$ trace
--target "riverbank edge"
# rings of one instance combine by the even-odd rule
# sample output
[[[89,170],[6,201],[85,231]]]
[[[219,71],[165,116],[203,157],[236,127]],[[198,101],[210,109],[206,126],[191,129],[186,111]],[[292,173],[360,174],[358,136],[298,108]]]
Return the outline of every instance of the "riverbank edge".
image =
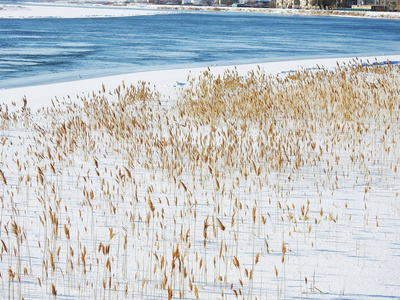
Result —
[[[342,17],[370,18],[371,19],[379,18],[386,19],[400,19],[400,12],[378,11],[359,11],[331,10],[297,9],[268,8],[240,7],[226,7],[204,6],[173,5],[159,5],[155,4],[153,5],[145,5],[146,8],[153,8],[165,10],[171,9],[172,10],[204,11],[213,11],[236,12],[255,13],[259,13],[294,16],[319,16]],[[128,6],[139,6],[139,4],[128,4]]]
[[[165,5],[157,4],[135,3],[122,3],[114,2],[104,3],[86,1],[80,2],[61,1],[59,2],[42,2],[38,3],[32,2],[22,3],[13,5],[23,9],[27,5],[60,6],[64,6],[68,5],[73,6],[84,6],[87,8],[93,7],[114,8],[112,7],[119,8],[123,7],[130,8],[150,9],[163,10],[179,10],[192,12],[196,11],[213,12],[255,13],[275,15],[298,16],[309,16],[332,17],[348,17],[374,19],[387,19],[400,20],[400,12],[378,11],[332,10],[302,9],[265,8],[245,7],[206,6],[186,5]]]
[[[222,75],[227,71],[237,71],[240,76],[246,76],[251,72],[261,71],[274,76],[281,74],[286,74],[304,69],[318,69],[320,68],[331,69],[341,66],[360,64],[370,64],[391,62],[396,63],[400,62],[400,55],[389,55],[385,56],[379,56],[318,59],[284,61],[225,66],[201,67],[139,72],[109,76],[99,76],[95,78],[85,79],[55,83],[48,83],[44,82],[40,85],[28,86],[6,89],[0,89],[0,105],[5,105],[12,106],[12,103],[21,103],[21,99],[27,99],[33,109],[51,105],[52,100],[57,99],[78,99],[83,95],[89,95],[96,91],[100,90],[105,86],[106,91],[114,91],[122,82],[135,85],[140,82],[146,82],[158,92],[159,92],[163,99],[168,99],[169,103],[175,102],[182,90],[186,88],[191,78],[196,78],[205,71],[211,72],[215,76]]]

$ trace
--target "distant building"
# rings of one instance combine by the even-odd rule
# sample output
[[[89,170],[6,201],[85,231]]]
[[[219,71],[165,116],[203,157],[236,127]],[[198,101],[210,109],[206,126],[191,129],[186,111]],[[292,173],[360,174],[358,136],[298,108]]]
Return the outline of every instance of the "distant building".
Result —
[[[306,9],[315,9],[319,8],[319,4],[318,2],[320,1],[316,0],[300,0],[300,7]]]
[[[346,7],[351,8],[353,5],[357,5],[357,0],[347,0],[346,3]]]
[[[214,5],[223,6],[229,6],[233,4],[233,3],[237,3],[239,1],[235,0],[214,0],[213,3]],[[210,4],[212,2],[211,0]]]
[[[399,0],[357,0],[357,5],[353,5],[352,8],[364,9],[369,10],[399,10]]]
[[[255,0],[254,2],[255,6],[260,7],[275,7],[275,1],[273,0]]]
[[[300,4],[300,0],[276,0],[276,8],[294,8]]]
[[[312,9],[319,8],[318,1],[319,0],[276,0],[276,7],[279,8],[293,8]]]
[[[234,0],[229,2],[229,0],[179,0],[180,2],[179,4],[185,5],[204,6],[218,5],[223,6],[229,5],[235,2],[237,2],[237,0],[236,1]],[[169,0],[165,0],[167,1]]]

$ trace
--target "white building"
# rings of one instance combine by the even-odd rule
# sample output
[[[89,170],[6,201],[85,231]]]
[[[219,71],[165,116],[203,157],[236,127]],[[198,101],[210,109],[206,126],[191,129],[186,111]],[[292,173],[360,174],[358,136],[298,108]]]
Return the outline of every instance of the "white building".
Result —
[[[276,0],[276,7],[279,8],[300,8],[304,9],[309,8],[318,8],[318,0]]]

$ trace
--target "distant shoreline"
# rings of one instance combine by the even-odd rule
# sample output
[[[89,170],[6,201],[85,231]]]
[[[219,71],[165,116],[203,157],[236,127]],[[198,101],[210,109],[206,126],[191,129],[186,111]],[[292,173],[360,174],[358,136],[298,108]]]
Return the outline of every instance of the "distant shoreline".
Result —
[[[10,4],[0,4],[0,19],[5,18],[55,18],[98,17],[122,17],[149,14],[154,14],[154,10],[163,10],[172,12],[175,11],[209,11],[216,12],[220,11],[227,12],[233,12],[256,13],[277,15],[298,16],[318,16],[341,17],[367,18],[370,19],[392,19],[396,20],[400,19],[400,12],[360,11],[328,10],[296,9],[266,8],[242,7],[227,7],[205,6],[183,5],[167,5],[136,3],[123,3],[113,2],[100,4],[88,1],[83,3],[61,2],[42,2],[38,3],[34,2]],[[32,7],[47,7],[52,7],[51,11],[38,11],[38,9],[32,9]],[[134,12],[129,8],[139,8],[144,10],[142,12],[138,11]],[[55,7],[65,8],[63,12],[55,9]],[[70,6],[68,12],[64,11],[66,6]]]
[[[169,10],[182,10],[205,11],[217,11],[236,12],[259,13],[282,15],[315,16],[349,17],[366,18],[400,19],[400,12],[374,11],[359,11],[329,10],[298,9],[267,8],[243,7],[226,7],[204,6],[176,5],[157,5],[159,4],[149,5],[146,4],[141,7]],[[126,6],[136,6],[140,4],[131,3]]]

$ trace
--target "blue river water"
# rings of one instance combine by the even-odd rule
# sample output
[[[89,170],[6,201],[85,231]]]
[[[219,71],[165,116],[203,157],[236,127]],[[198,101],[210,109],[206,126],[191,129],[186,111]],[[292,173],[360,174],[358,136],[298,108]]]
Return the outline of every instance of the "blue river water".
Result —
[[[273,15],[252,13],[202,12],[182,12],[175,14],[115,18],[59,19],[0,19],[0,88],[5,88],[70,80],[75,79],[160,69],[185,68],[196,66],[227,65],[285,60],[333,57],[371,56],[400,54],[400,21],[396,20]]]

